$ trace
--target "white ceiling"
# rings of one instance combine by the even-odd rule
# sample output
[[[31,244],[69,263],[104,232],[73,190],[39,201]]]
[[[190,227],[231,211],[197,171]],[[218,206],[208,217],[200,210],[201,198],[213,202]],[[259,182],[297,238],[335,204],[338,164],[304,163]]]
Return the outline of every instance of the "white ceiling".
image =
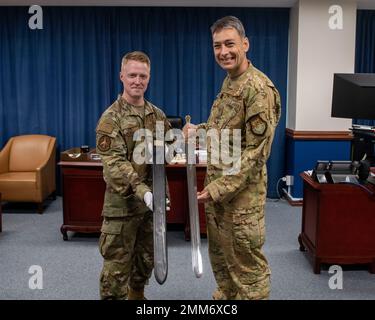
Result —
[[[297,0],[110,0],[106,1],[100,0],[41,0],[34,1],[22,0],[0,0],[0,5],[7,5],[11,6],[24,5],[28,6],[33,4],[57,6],[174,6],[197,7],[292,7]],[[375,9],[375,0],[357,0],[359,10],[360,9]]]
[[[357,2],[359,10],[360,9],[375,9],[375,0],[359,0]]]

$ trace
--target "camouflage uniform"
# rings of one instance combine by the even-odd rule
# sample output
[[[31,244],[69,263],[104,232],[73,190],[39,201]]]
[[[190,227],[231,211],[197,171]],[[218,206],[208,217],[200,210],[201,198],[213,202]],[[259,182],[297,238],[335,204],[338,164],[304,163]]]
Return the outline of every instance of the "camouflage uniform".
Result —
[[[235,79],[230,79],[228,75],[223,83],[221,91],[213,104],[208,122],[197,126],[206,130],[241,129],[241,164],[239,172],[229,175],[223,174],[223,169],[228,169],[228,165],[222,163],[212,164],[210,149],[212,142],[208,138],[208,163],[206,181],[206,189],[214,200],[206,205],[206,210],[210,260],[218,286],[218,291],[223,299],[268,299],[270,288],[270,271],[267,260],[262,251],[262,246],[265,240],[265,229],[264,208],[266,197],[267,181],[266,162],[270,154],[274,133],[280,117],[281,105],[278,91],[267,77],[249,63],[248,70]]]
[[[103,175],[107,186],[105,196],[102,214],[104,216],[99,243],[100,252],[104,259],[104,263],[100,278],[100,295],[102,299],[126,299],[128,286],[136,290],[141,290],[150,278],[153,267],[153,236],[152,213],[143,202],[144,194],[152,189],[152,177],[151,166],[147,164],[136,164],[133,158],[133,151],[140,142],[132,140],[135,131],[141,128],[146,128],[155,133],[155,121],[163,121],[165,132],[170,129],[170,125],[162,111],[149,102],[145,100],[145,113],[143,119],[134,107],[128,103],[120,96],[101,116],[96,129],[96,148],[101,157],[103,165]]]

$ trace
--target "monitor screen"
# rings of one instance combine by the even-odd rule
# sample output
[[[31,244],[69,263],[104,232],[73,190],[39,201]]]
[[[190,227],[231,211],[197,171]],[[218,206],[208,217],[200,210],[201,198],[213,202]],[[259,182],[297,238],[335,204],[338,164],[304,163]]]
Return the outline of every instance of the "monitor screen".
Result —
[[[366,119],[370,120],[375,119],[375,73],[338,74],[334,74],[332,105],[331,116],[339,118]]]

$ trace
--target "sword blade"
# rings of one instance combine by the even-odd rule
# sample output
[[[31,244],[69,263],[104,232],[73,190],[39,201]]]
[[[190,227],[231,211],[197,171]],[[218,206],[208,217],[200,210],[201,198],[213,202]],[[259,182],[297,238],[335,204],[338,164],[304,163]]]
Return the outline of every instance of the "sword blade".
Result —
[[[190,231],[191,239],[192,261],[192,267],[195,274],[198,279],[203,273],[203,266],[201,252],[200,248],[201,244],[200,239],[199,209],[198,207],[197,192],[197,181],[196,174],[195,157],[194,150],[190,144],[186,144],[187,156],[187,164],[186,162],[188,190],[189,208]]]
[[[166,231],[166,182],[164,156],[164,141],[159,142],[154,145],[153,170],[153,226],[154,248],[154,274],[156,279],[159,284],[163,284],[167,278],[168,268],[167,246]]]

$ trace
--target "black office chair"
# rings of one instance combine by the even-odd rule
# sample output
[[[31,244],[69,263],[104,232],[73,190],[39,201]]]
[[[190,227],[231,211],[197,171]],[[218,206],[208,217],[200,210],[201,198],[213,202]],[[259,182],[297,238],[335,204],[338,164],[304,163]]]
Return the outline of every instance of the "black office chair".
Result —
[[[172,127],[172,128],[181,129],[183,128],[183,121],[182,117],[176,116],[167,116],[167,118],[170,123]]]

